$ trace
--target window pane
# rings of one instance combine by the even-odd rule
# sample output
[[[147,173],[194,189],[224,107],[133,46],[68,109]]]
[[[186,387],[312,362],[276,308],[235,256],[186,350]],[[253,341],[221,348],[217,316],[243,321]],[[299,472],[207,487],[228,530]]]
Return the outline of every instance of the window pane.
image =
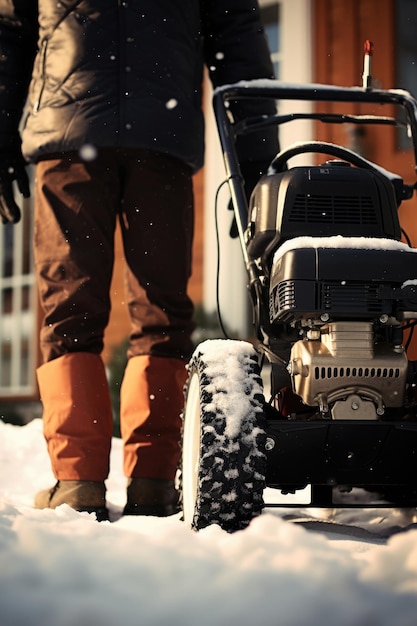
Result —
[[[10,224],[6,224],[2,226],[3,249],[2,270],[2,277],[10,277],[13,273],[13,258],[14,236],[14,226]]]
[[[279,4],[277,3],[261,9],[261,15],[264,28],[271,54],[271,58],[273,62],[275,78],[279,78],[280,72],[279,66],[280,62],[281,44],[280,38],[281,38],[279,18]]]
[[[6,314],[11,314],[12,312],[12,306],[13,292],[11,288],[5,288],[3,291],[2,305],[1,310],[2,316]]]
[[[0,362],[1,366],[0,371],[0,382],[1,386],[6,388],[11,385],[11,346],[9,341],[3,341],[1,345],[0,357],[1,361]]]

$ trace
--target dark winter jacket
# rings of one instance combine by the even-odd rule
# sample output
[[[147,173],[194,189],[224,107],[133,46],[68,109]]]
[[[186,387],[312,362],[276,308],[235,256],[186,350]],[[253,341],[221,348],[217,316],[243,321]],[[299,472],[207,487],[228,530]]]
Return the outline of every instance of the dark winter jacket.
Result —
[[[188,162],[195,172],[202,164],[204,131],[201,104],[202,69],[206,63],[214,86],[244,79],[272,77],[272,68],[264,35],[259,22],[259,12],[256,0],[38,0],[0,0],[0,150],[14,140],[22,116],[22,150],[28,160],[33,161],[61,152],[77,150],[84,144],[111,147],[146,148],[169,154]],[[256,148],[266,144],[252,141],[251,151],[244,158],[257,161],[263,158]],[[272,157],[277,145],[269,132],[271,142],[266,148]],[[23,117],[22,113],[29,86],[29,95]]]

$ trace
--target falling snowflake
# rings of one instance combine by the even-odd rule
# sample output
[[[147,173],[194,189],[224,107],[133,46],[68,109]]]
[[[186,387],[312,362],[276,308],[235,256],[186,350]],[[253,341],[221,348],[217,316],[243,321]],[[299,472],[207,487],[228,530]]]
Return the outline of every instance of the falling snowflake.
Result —
[[[79,153],[80,156],[82,160],[87,161],[93,161],[97,156],[97,150],[95,146],[91,144],[85,144],[80,148]]]

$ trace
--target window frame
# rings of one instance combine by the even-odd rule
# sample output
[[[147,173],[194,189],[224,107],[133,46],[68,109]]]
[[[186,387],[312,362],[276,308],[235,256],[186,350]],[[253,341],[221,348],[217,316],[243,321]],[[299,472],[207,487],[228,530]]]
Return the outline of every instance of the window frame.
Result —
[[[18,224],[4,224],[0,237],[0,398],[23,397],[34,396],[36,389],[35,375],[37,359],[37,295],[34,268],[32,244],[33,238],[33,209],[31,199],[23,199],[15,189],[15,198],[21,209],[22,217]],[[32,168],[28,168],[30,176]]]

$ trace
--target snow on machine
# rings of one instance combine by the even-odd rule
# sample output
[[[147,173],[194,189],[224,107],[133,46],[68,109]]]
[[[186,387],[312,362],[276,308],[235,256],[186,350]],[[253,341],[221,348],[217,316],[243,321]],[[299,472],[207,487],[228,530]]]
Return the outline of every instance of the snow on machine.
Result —
[[[255,341],[219,339],[205,341],[197,347],[190,362],[183,418],[181,486],[184,522],[197,530],[214,523],[229,531],[241,529],[262,512],[265,486],[290,494],[311,485],[311,506],[335,506],[335,494],[357,488],[376,493],[395,505],[417,506],[417,423],[416,364],[407,359],[406,341],[417,319],[417,250],[403,242],[398,213],[399,204],[411,198],[416,184],[406,184],[401,177],[339,145],[317,141],[295,144],[280,151],[253,191],[248,208],[235,147],[236,136],[270,125],[280,125],[299,119],[311,119],[317,123],[406,127],[411,140],[413,156],[417,163],[417,101],[406,91],[372,89],[368,82],[361,87],[347,88],[316,84],[294,85],[262,80],[219,87],[214,94],[214,106],[253,309]],[[245,98],[314,102],[314,113],[292,113],[233,122],[228,115],[228,103]],[[369,107],[366,115],[320,112],[320,105],[330,102]],[[289,166],[292,156],[311,154],[311,165]],[[261,373],[270,372],[269,396],[265,398]],[[384,104],[391,116],[378,114]]]

